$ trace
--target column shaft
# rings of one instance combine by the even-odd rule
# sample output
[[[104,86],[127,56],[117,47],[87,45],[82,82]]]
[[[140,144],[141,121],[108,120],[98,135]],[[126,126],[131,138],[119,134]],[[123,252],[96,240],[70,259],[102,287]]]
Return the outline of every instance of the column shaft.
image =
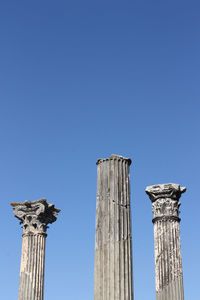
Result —
[[[122,157],[113,155],[108,159],[98,161],[97,199],[96,218],[95,258],[95,283],[94,300],[133,300],[132,260],[132,248],[131,225],[130,197],[129,176],[129,168],[130,160],[126,159]]]
[[[182,263],[181,258],[180,232],[179,229],[179,221],[169,219],[165,221],[161,220],[154,223],[155,254],[156,278],[156,294],[157,300],[184,300],[183,285]]]
[[[44,274],[45,252],[45,246],[46,234],[30,234],[32,233],[23,235],[22,246],[21,261],[20,274],[20,278],[18,298],[20,300],[42,300],[44,291]]]

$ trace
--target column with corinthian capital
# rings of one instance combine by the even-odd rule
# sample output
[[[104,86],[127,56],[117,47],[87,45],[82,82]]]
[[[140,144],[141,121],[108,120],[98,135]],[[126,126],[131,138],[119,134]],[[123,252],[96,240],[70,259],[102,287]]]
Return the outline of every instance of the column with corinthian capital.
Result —
[[[112,155],[108,158],[97,160],[98,171],[97,178],[97,195],[96,218],[95,252],[95,272],[94,295],[94,300],[133,300],[133,285],[132,262],[132,246],[131,223],[130,193],[129,172],[129,167],[131,163],[131,160],[117,155]]]
[[[186,188],[182,187],[178,184],[168,183],[170,184],[163,184],[146,187],[146,192],[149,196],[152,202],[152,208],[154,216],[153,220],[154,226],[155,259],[156,285],[156,300],[184,300],[183,278],[182,265],[180,234],[179,224],[180,220],[179,215],[179,208],[180,206],[179,199],[186,190]]]
[[[46,199],[42,199],[33,202],[29,201],[25,201],[24,203],[11,203],[14,209],[14,214],[21,222],[23,230],[22,251],[21,256],[20,279],[18,295],[18,300],[43,300],[44,286],[44,274],[45,252],[45,245],[47,225],[56,221],[57,215],[60,210],[56,209],[53,204],[47,204]]]

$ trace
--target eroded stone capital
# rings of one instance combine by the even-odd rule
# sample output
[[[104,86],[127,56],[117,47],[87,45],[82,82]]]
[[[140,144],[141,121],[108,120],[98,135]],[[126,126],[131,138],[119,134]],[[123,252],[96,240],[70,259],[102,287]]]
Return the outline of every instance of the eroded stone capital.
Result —
[[[26,201],[22,203],[10,203],[13,207],[14,211],[14,215],[21,221],[22,227],[24,231],[24,234],[31,232],[32,233],[45,233],[48,227],[47,225],[56,221],[57,217],[57,213],[58,214],[60,210],[55,208],[53,204],[48,204],[45,198],[39,200],[35,201]]]
[[[146,188],[146,192],[151,200],[152,202],[152,210],[154,215],[154,219],[156,218],[160,219],[160,217],[163,218],[170,218],[168,217],[177,218],[178,221],[179,219],[179,208],[181,204],[178,202],[181,195],[183,193],[186,191],[186,187],[180,187],[180,184],[169,183],[167,184],[161,184],[157,185],[149,186]]]
[[[132,162],[130,158],[127,158],[119,155],[113,154],[109,157],[107,158],[101,158],[97,160],[96,164],[98,165],[103,162],[105,161],[112,160],[118,160],[125,161],[129,164],[127,165],[131,165],[131,161]]]

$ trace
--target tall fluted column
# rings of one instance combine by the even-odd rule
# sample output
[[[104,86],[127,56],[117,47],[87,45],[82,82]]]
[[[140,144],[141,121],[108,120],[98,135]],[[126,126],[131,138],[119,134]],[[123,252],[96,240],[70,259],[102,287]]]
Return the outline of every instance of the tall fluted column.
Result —
[[[47,236],[46,231],[48,227],[47,225],[56,221],[57,215],[60,210],[56,209],[53,204],[47,204],[46,199],[42,199],[33,202],[27,201],[23,203],[10,203],[14,208],[14,214],[21,222],[23,230],[22,250],[21,257],[20,279],[18,296],[18,300],[43,300],[44,286],[44,274],[45,252],[45,241]]]
[[[171,184],[163,184],[146,187],[146,192],[149,196],[152,202],[152,208],[154,216],[153,220],[154,226],[155,254],[156,287],[156,300],[184,300],[183,278],[182,265],[180,234],[179,224],[180,220],[179,215],[179,208],[180,206],[179,199],[186,190],[186,188],[179,185],[169,183]]]
[[[131,160],[121,156],[113,155],[106,159],[100,159],[97,161],[98,171],[97,178],[97,195],[96,218],[95,254],[95,267],[94,300],[133,300],[133,286],[132,263],[132,247],[131,224],[130,194],[129,171]]]

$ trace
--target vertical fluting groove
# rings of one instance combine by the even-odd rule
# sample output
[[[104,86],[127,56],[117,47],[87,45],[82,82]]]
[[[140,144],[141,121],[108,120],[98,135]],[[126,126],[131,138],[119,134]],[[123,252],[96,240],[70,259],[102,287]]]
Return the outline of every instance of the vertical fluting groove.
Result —
[[[40,282],[41,274],[41,237],[39,236],[37,236],[38,252],[38,276],[37,281],[38,279],[37,294],[37,300],[41,299],[40,298],[41,288],[41,280]]]
[[[105,297],[104,293],[105,285],[104,287],[105,271],[105,253],[106,249],[105,248],[103,252],[102,250],[102,263],[103,261],[102,266],[102,291],[103,297]],[[103,225],[102,223],[103,232],[102,230],[103,239],[103,243],[105,243],[106,236],[105,235],[105,229],[104,231],[105,225],[105,221],[106,217],[104,213],[103,213],[104,217],[102,221]],[[102,211],[104,212],[105,210],[105,205],[106,201],[105,196],[106,198],[105,193],[105,188],[104,187],[103,192],[102,199],[103,197],[102,205]],[[105,186],[105,176],[102,177],[103,181],[102,186]],[[103,171],[105,174],[104,170]]]
[[[38,281],[39,265],[39,261],[38,250],[39,248],[37,236],[35,236],[36,247],[35,252],[36,250],[36,257],[37,263],[36,274],[35,287],[34,296],[36,300],[38,300],[38,291],[37,293],[38,285]]]
[[[101,270],[102,266],[101,261],[102,252],[99,252],[99,266],[100,270],[99,277],[99,293],[101,296],[102,292],[102,268]],[[101,243],[102,243],[103,239],[102,232],[102,224],[100,224],[99,237],[98,237]],[[99,209],[99,213],[102,214],[102,203],[100,201],[104,201],[101,199],[99,199]],[[100,184],[100,190],[102,190],[102,180],[103,176],[100,176],[101,179]],[[102,173],[102,167],[100,170],[100,173]]]
[[[129,299],[130,299],[129,282],[129,276],[128,269],[129,271],[128,262],[128,223],[127,212],[129,208],[128,205],[128,200],[127,179],[127,164],[125,164],[125,194],[126,194],[125,198],[125,202],[124,211],[126,224],[125,228],[126,228],[125,242],[126,246],[126,298]]]
[[[178,271],[177,266],[178,268],[177,263],[177,246],[176,231],[176,224],[177,223],[173,222],[173,231],[174,247],[174,259],[175,265],[174,263],[175,279],[175,283],[176,281],[175,287],[175,291],[176,297],[178,296],[177,285],[177,269]]]
[[[26,293],[25,295],[28,300],[28,295],[29,297],[28,293],[30,284],[30,274],[29,270],[30,260],[30,253],[29,255],[30,249],[30,245],[31,235],[27,238],[28,244],[28,249],[27,253],[28,252],[27,267],[27,271],[26,276],[27,274],[26,278],[27,282],[26,280]]]
[[[40,265],[40,277],[42,280],[40,280],[40,290],[39,288],[40,294],[40,298],[42,295],[43,285],[43,255],[44,257],[43,248],[43,243],[42,236],[38,237],[40,238],[40,243],[41,247],[40,250],[41,248],[40,255],[41,262]]]
[[[109,281],[110,279],[111,291],[111,299],[114,299],[114,281],[115,277],[114,272],[115,274],[114,263],[115,263],[114,258],[114,242],[115,244],[114,235],[115,230],[114,225],[114,201],[116,200],[114,197],[114,160],[113,160],[110,162],[111,166],[111,183],[110,181],[111,187],[111,195],[112,199],[111,210],[111,214],[110,219],[112,223],[111,224],[111,261],[110,276]]]
[[[43,277],[42,284],[42,289],[41,293],[42,291],[41,299],[45,298],[44,297],[44,284],[45,280],[44,282],[45,276],[45,272],[44,274],[45,266],[45,261],[46,245],[46,240],[44,236],[42,240],[43,246],[43,252],[42,259],[43,257],[42,270],[42,279]]]
[[[169,285],[172,280],[171,264],[171,250],[172,252],[171,245],[171,224],[170,220],[167,221],[168,225],[168,238],[169,244],[168,259],[168,269],[169,283]],[[172,299],[173,295],[172,294],[172,290],[169,286],[169,299]]]
[[[156,276],[157,280],[158,280],[157,285],[157,293],[159,290],[159,288],[161,284],[162,276],[162,272],[161,265],[159,257],[159,253],[161,252],[161,245],[160,232],[158,226],[158,225],[160,221],[154,225],[156,226],[155,229],[155,234],[157,237],[156,242],[157,240],[158,246],[158,252],[156,257],[155,255],[156,265],[157,272],[155,273],[159,272],[159,276]]]
[[[34,299],[35,289],[36,271],[37,265],[36,250],[36,243],[34,238],[33,240],[33,256],[32,254],[33,258],[33,266],[32,281],[34,282],[32,291],[31,296],[31,300],[33,300]]]
[[[177,297],[179,296],[179,292],[178,281],[178,256],[177,241],[177,234],[176,225],[175,223],[175,228],[174,232],[175,238],[175,244],[176,256],[175,254],[176,262],[176,271],[177,269],[176,276],[176,285],[177,293]]]
[[[166,235],[167,231],[166,233],[167,228],[167,224],[166,223],[168,222],[164,222],[163,226],[164,228],[164,234],[163,238],[164,244],[164,261],[165,273],[165,277],[164,281],[167,288],[168,284],[168,269],[167,264],[168,266],[167,257],[167,237]]]
[[[111,244],[110,237],[111,228],[110,219],[110,213],[111,209],[110,208],[112,204],[112,201],[110,189],[110,175],[109,177],[110,171],[110,163],[106,165],[107,179],[107,183],[108,201],[108,264],[107,279],[107,298],[104,300],[109,300],[110,298],[110,276],[108,274],[109,274],[110,266],[110,242]]]
[[[174,222],[173,220],[169,220],[170,224],[170,231],[171,247],[171,282],[175,281],[175,265],[174,250],[174,246],[173,231]],[[175,298],[175,292],[173,287],[173,295]]]
[[[28,246],[28,244],[27,246],[28,241],[24,236],[22,244],[22,255],[21,262],[20,275],[20,279],[19,294],[19,298],[20,296],[22,300],[23,300],[23,296],[22,292],[24,289],[24,294],[26,293],[25,289],[26,285],[26,276],[22,276],[22,272],[24,272],[24,270],[25,270],[27,266],[27,262],[25,260],[25,252]]]
[[[25,261],[25,253],[28,247],[27,242],[28,244],[28,241],[25,236],[23,239],[22,246],[22,256],[21,260],[20,277],[19,294],[20,299],[24,300],[23,299],[23,295],[22,292],[23,290],[25,295],[26,291],[25,289],[26,287],[26,278],[25,273],[23,277],[22,273],[26,270],[27,266],[27,261]]]
[[[40,255],[40,261],[41,259],[40,268],[40,278],[41,278],[39,283],[40,287],[39,285],[40,298],[42,296],[43,284],[43,273],[42,271],[43,267],[42,269],[43,263],[43,254],[44,256],[43,249],[43,245],[42,236],[38,237],[40,238],[40,246],[41,244],[40,250],[41,248]]]
[[[104,211],[108,212],[106,214],[105,212],[105,221],[104,234],[105,238],[104,245],[105,245],[104,250],[105,263],[104,261],[105,268],[104,279],[104,299],[107,299],[108,281],[108,276],[107,276],[109,268],[108,253],[108,234],[106,234],[106,231],[109,226],[109,217],[108,213],[110,203],[110,195],[108,189],[108,178],[107,167],[108,167],[107,165],[105,170],[104,168],[104,196]]]
[[[114,158],[113,162],[114,172],[114,185],[113,189],[114,193],[114,201],[113,205],[114,217],[114,244],[113,242],[114,248],[114,270],[113,283],[114,291],[113,296],[114,294],[114,300],[116,297],[116,290],[117,282],[116,278],[117,272],[116,267],[116,245],[118,237],[117,227],[118,227],[117,223],[117,219],[116,208],[118,204],[119,206],[116,191],[117,178],[116,177],[116,161]]]
[[[95,285],[94,289],[95,293],[94,300],[133,300],[132,277],[132,254],[131,223],[129,189],[129,166],[130,160],[119,157],[112,157],[112,159],[104,160],[98,164],[98,169],[97,174],[98,178],[97,183],[96,235],[95,240],[96,244],[95,249]]]
[[[38,267],[37,272],[38,270],[37,274],[36,289],[36,294],[35,296],[37,300],[39,300],[39,289],[40,273],[40,248],[38,236],[36,236],[37,242],[37,259]]]
[[[31,288],[31,258],[30,251],[32,244],[32,235],[30,235],[28,239],[29,245],[28,256],[29,254],[28,261],[28,269],[27,267],[28,277],[27,292],[27,300],[29,296],[29,292]]]
[[[31,255],[33,259],[32,262],[32,283],[31,296],[31,300],[36,299],[37,299],[35,295],[36,287],[36,277],[37,261],[37,255],[36,257],[37,253],[36,250],[37,240],[37,236],[36,236],[32,234],[31,237],[33,242],[32,247],[32,251],[31,249],[32,254]]]
[[[133,298],[133,283],[131,274],[133,274],[132,267],[132,230],[131,217],[130,219],[131,214],[131,210],[130,195],[130,179],[128,169],[127,172],[127,186],[128,204],[128,212],[127,210],[129,226],[128,237],[129,253],[128,252],[129,262],[129,284],[130,298]]]
[[[42,239],[41,235],[38,236],[39,240],[39,256],[40,260],[39,267],[39,273],[38,284],[39,282],[38,287],[39,287],[38,290],[38,300],[41,299],[42,290],[43,286],[42,284],[43,280],[42,273],[42,266],[43,262],[42,255],[43,257],[42,248]]]
[[[162,274],[161,275],[161,288],[163,288],[164,282],[164,264],[163,259],[160,259],[161,267]],[[162,256],[160,258],[164,257],[163,256],[163,229],[161,226],[160,240],[161,238],[161,254]]]
[[[129,208],[128,197],[128,180],[127,163],[125,166],[126,175],[125,173],[126,182],[125,180],[126,184],[126,195],[125,202],[126,200],[124,208],[127,222],[126,225],[127,230],[126,237],[126,245],[127,249],[126,253],[127,261],[127,281],[126,279],[127,283],[127,299],[130,299],[130,295],[129,278],[129,255],[128,257],[129,251],[128,245],[129,233],[129,225],[128,212]]]
[[[131,214],[131,210],[130,193],[131,193],[130,188],[130,180],[129,171],[127,172],[128,180],[128,205],[129,209],[128,213],[129,227],[129,240],[128,238],[129,244],[129,264],[130,268],[129,268],[130,286],[130,298],[133,299],[133,271],[132,254],[132,231]]]
[[[124,299],[124,291],[125,287],[124,280],[124,271],[125,273],[124,266],[124,241],[123,243],[124,237],[124,210],[120,208],[120,214],[121,230],[120,245],[120,278],[121,282],[120,286],[121,290],[121,299]],[[123,188],[124,180],[124,176],[123,169],[124,163],[122,160],[120,169],[121,179],[121,203],[123,206],[124,202],[124,192]]]
[[[44,282],[45,276],[45,271],[44,273],[45,267],[45,260],[46,246],[46,239],[47,238],[43,237],[43,257],[42,272],[42,279],[43,277],[42,284],[42,300],[44,297],[44,284],[45,280]]]
[[[32,292],[34,287],[33,282],[34,265],[34,256],[32,253],[31,258],[30,256],[32,270],[30,276],[31,284],[30,299],[32,300]],[[32,235],[31,239],[32,241],[31,249],[34,249],[34,239]]]
[[[121,207],[122,206],[118,205],[118,210],[119,234],[118,251],[118,257],[119,275],[118,279],[119,293],[119,299],[121,299],[121,247],[120,242],[122,238],[122,232],[121,215]],[[122,162],[120,159],[118,166],[118,198],[119,200],[117,201],[121,201],[122,204],[124,202],[124,198],[122,194]]]
[[[26,298],[24,299],[28,299],[29,295],[28,296],[28,292],[30,288],[30,273],[29,269],[30,261],[30,245],[31,235],[30,235],[28,236],[27,237],[28,246],[27,253],[27,257],[28,255],[27,262],[27,266],[26,279],[26,283],[25,292],[26,290],[25,296]]]
[[[113,203],[114,223],[113,222],[114,228],[114,241],[113,245],[114,251],[113,256],[114,262],[113,269],[114,267],[113,286],[114,290],[113,292],[114,300],[116,297],[116,242],[118,237],[117,226],[116,212],[116,208],[118,201],[116,193],[116,167],[115,160],[113,160],[113,170],[114,168],[113,175],[113,182],[114,180],[113,189],[114,201]]]
[[[175,296],[176,298],[174,299],[177,299],[178,295],[177,286],[177,259],[176,244],[176,234],[175,229],[175,225],[173,222],[173,237],[174,253],[174,267],[175,275],[174,273],[175,279],[175,285],[174,283],[175,289]]]
[[[103,288],[102,279],[103,273],[102,262],[101,264],[102,260],[102,250],[99,254],[100,262],[100,282],[99,284],[100,292],[101,296],[103,292]],[[103,219],[102,221],[100,233],[101,244],[103,244]],[[99,200],[101,201],[100,206],[100,211],[102,215],[102,208],[103,202],[102,204],[103,198],[103,197]],[[101,179],[101,189],[102,191],[103,181],[102,183],[103,175],[103,174],[102,173]],[[101,167],[101,174],[103,171],[103,170]]]
[[[29,287],[30,293],[29,291],[30,297],[31,299],[31,291],[33,288],[32,274],[33,270],[33,255],[29,254],[30,255],[29,262],[30,260],[29,270],[30,278],[29,283]],[[34,240],[32,234],[30,237],[30,253],[32,248],[33,249]]]
[[[124,213],[125,227],[125,234],[124,238],[125,250],[125,282],[126,286],[125,291],[126,298],[129,299],[128,296],[129,291],[128,288],[128,266],[127,247],[127,230],[128,226],[127,213],[127,185],[126,168],[126,162],[124,165],[124,180],[125,178],[124,184],[125,182],[124,191],[125,195],[124,200],[125,200],[123,208]]]
[[[173,220],[170,220],[171,230],[170,228],[171,243],[171,273],[172,275],[171,278],[173,282],[175,279],[175,272],[174,263],[175,265],[174,260],[174,249],[173,234]],[[174,288],[173,290],[173,296],[174,294]]]
[[[39,248],[38,246],[39,261],[39,265],[38,280],[38,300],[40,299],[41,295],[41,290],[42,286],[41,281],[42,277],[40,276],[42,276],[41,269],[42,265],[41,267],[42,263],[42,243],[40,234],[37,238],[39,243],[38,242]]]
[[[121,225],[122,229],[121,238],[122,242],[120,242],[121,246],[121,296],[123,300],[125,297],[125,267],[124,256],[124,252],[125,244],[124,246],[125,233],[124,228],[125,226],[124,211],[125,210],[121,209]],[[125,202],[124,183],[124,161],[122,161],[122,170],[121,168],[122,176],[122,200],[124,204]]]
[[[125,211],[123,210],[122,209],[123,213],[123,235],[124,233],[123,238],[124,242],[123,243],[123,255],[124,263],[123,261],[124,267],[124,274],[123,278],[124,282],[124,298],[126,298],[126,241],[125,243],[126,235],[126,224]],[[126,200],[126,185],[125,168],[125,162],[123,162],[123,188],[124,200],[124,204]]]
[[[36,276],[35,289],[34,296],[36,300],[38,300],[38,296],[39,280],[40,265],[39,246],[40,248],[38,241],[38,237],[36,234],[35,238],[36,246],[36,257],[37,263]]]
[[[24,270],[25,272],[21,274],[24,275],[24,281],[25,285],[26,286],[22,287],[22,292],[23,292],[23,288],[24,290],[24,295],[22,294],[22,297],[24,297],[24,299],[27,298],[28,284],[28,254],[29,244],[29,240],[27,236],[26,239],[26,243],[27,249],[24,251],[27,251],[26,255],[27,255],[26,265],[24,266]]]
[[[35,299],[38,300],[38,292],[39,278],[40,262],[39,252],[39,248],[40,246],[38,242],[38,237],[36,234],[35,238],[37,247],[36,248],[37,267],[37,273],[35,285]]]
[[[120,256],[119,245],[121,239],[120,222],[120,214],[121,204],[122,200],[120,196],[120,174],[119,176],[120,160],[118,163],[116,160],[116,191],[118,202],[120,204],[116,205],[117,217],[117,231],[118,236],[116,246],[116,291],[117,289],[116,297],[119,298],[120,298],[120,265],[119,260]]]

